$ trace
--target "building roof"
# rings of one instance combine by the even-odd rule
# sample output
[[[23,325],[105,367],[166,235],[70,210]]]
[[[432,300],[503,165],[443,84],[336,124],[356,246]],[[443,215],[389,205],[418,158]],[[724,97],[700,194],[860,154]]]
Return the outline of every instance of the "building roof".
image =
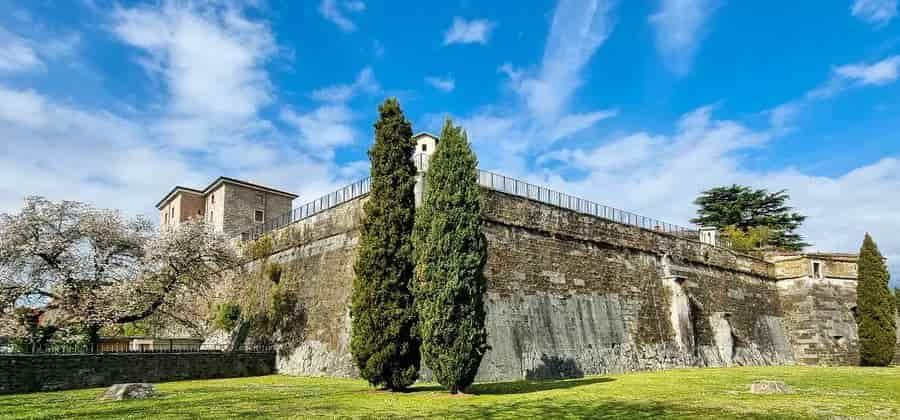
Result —
[[[176,186],[168,193],[156,204],[156,208],[161,210],[164,204],[171,200],[177,193],[182,192],[193,194],[202,195],[203,191],[198,190],[182,186]]]
[[[237,179],[223,176],[220,176],[205,188],[202,192],[204,195],[216,188],[223,183],[229,183],[274,194],[288,197],[292,199],[299,197],[299,196],[293,193],[283,191]]]
[[[284,196],[293,199],[297,199],[298,195],[280,190],[229,177],[220,176],[206,187],[202,190],[195,189],[182,186],[176,186],[156,204],[156,208],[160,209],[178,193],[182,192],[191,194],[204,195],[216,188],[223,183],[228,183],[273,194]]]
[[[411,139],[415,141],[416,140],[420,137],[421,137],[425,136],[433,138],[436,142],[440,141],[438,137],[428,132],[423,131],[413,135]]]

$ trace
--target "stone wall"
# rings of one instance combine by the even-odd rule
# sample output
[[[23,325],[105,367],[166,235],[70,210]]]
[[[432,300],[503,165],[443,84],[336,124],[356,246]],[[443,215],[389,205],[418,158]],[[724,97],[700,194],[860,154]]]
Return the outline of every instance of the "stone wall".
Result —
[[[772,264],[688,239],[621,224],[485,189],[483,193],[484,229],[489,245],[486,273],[490,288],[486,299],[490,350],[479,371],[479,380],[553,377],[687,366],[719,366],[793,363],[791,347],[784,330],[777,288],[771,278]],[[288,322],[300,326],[303,333],[281,345],[277,364],[280,373],[303,375],[354,376],[356,372],[349,351],[349,309],[353,275],[352,267],[366,198],[353,200],[274,233],[269,256],[249,265],[251,272],[273,262],[283,266],[282,283],[299,295],[304,309]]]
[[[489,283],[487,324],[491,349],[478,372],[481,380],[552,377],[690,366],[762,365],[792,363],[792,354],[782,324],[777,289],[769,277],[769,263],[682,238],[609,221],[485,189],[483,197],[484,229],[489,245],[486,275]]]
[[[221,378],[268,375],[274,373],[275,355],[270,353],[237,353],[199,352],[195,353],[125,353],[42,355],[0,355],[0,394],[35,392],[108,386],[117,383],[140,382],[159,382],[179,380]]]

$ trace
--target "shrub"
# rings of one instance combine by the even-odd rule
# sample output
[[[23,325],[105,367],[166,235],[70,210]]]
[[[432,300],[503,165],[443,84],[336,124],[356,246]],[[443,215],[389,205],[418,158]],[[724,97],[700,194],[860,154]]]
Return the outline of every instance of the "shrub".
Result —
[[[239,305],[232,303],[224,303],[217,306],[214,321],[214,326],[224,331],[232,331],[240,320],[242,311]]]

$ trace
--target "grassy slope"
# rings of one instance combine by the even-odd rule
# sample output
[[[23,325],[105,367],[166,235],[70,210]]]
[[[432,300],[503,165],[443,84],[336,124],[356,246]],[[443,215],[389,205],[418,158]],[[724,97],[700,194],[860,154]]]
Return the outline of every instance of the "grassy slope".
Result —
[[[695,369],[594,377],[564,381],[495,383],[476,385],[473,390],[477,395],[449,396],[435,386],[421,385],[409,394],[394,394],[372,390],[362,381],[321,378],[300,378],[283,376],[165,383],[158,385],[159,397],[145,401],[99,402],[95,398],[103,391],[99,389],[7,396],[0,396],[0,418],[163,418],[232,417],[269,418],[326,416],[387,417],[598,418],[831,418],[835,417],[900,418],[900,368],[828,368],[774,367],[770,368]],[[752,395],[746,389],[754,379],[781,379],[794,386],[796,393],[788,395]]]

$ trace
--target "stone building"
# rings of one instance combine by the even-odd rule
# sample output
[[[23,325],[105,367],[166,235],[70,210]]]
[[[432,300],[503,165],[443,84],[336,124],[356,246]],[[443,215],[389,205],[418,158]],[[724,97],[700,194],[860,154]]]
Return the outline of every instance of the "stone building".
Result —
[[[263,225],[266,221],[290,212],[292,207],[292,201],[299,196],[295,194],[240,180],[223,176],[216,179],[202,190],[180,186],[176,186],[155,205],[160,211],[160,224],[162,229],[175,228],[182,223],[195,218],[202,218],[212,225],[216,231],[224,233],[228,237],[232,237],[259,225]]]
[[[560,377],[683,367],[805,364],[810,365],[845,365],[858,361],[855,312],[857,255],[818,253],[772,253],[762,258],[737,252],[719,243],[714,232],[676,226],[481,170],[478,179],[482,189],[482,229],[488,242],[486,310],[489,350],[478,372],[478,380]],[[297,329],[280,342],[276,365],[281,374],[355,376],[357,372],[350,354],[350,300],[355,259],[368,191],[364,180],[299,207],[287,222],[267,225],[265,249],[221,286],[259,280],[264,272],[279,272],[279,285],[303,303],[285,324]],[[423,175],[438,144],[435,136],[423,132],[414,136],[418,203],[425,188]]]

